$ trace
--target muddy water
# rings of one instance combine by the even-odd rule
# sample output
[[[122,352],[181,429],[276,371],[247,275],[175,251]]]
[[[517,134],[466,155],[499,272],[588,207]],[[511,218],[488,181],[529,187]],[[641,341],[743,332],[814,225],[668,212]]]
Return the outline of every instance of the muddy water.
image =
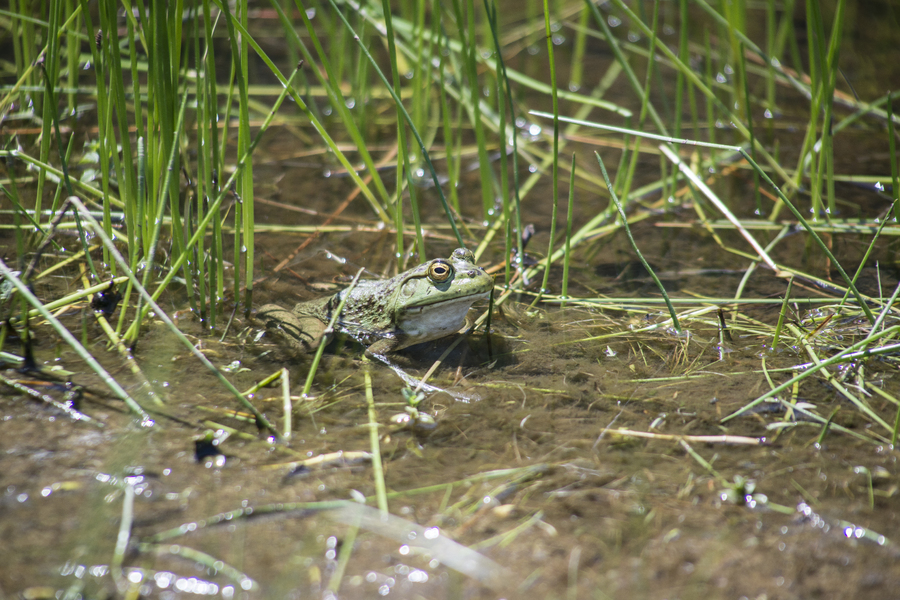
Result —
[[[695,598],[897,597],[900,469],[895,449],[831,431],[819,445],[821,426],[802,421],[780,432],[767,426],[785,415],[765,409],[724,424],[719,420],[769,389],[761,359],[778,384],[789,376],[780,370],[808,361],[799,351],[766,352],[771,333],[749,321],[775,322],[778,305],[742,306],[730,340],[720,343],[714,312],[690,324],[690,336],[635,331],[664,318],[663,309],[530,305],[531,297],[515,297],[495,311],[490,338],[476,331],[455,349],[431,381],[479,400],[461,401],[441,392],[428,396],[420,408],[435,418],[435,429],[401,427],[391,419],[405,413],[401,381],[383,365],[362,363],[358,347],[327,353],[309,398],[298,397],[309,366],[239,316],[224,336],[201,329],[177,289],[164,302],[184,330],[242,391],[287,365],[294,397],[292,440],[276,445],[261,432],[214,379],[157,320],[151,320],[138,348],[138,362],[165,402],[152,427],[142,427],[46,326],[38,328],[35,351],[41,366],[65,368],[86,391],[79,408],[104,427],[73,421],[56,409],[7,389],[0,400],[0,598],[111,597],[328,598],[330,586],[343,598]],[[267,224],[321,224],[322,218],[260,204],[256,302],[290,305],[365,267],[377,276],[393,269],[393,234],[376,228],[365,206],[356,200],[337,223],[350,229],[321,234],[278,274],[273,268],[307,238],[264,230]],[[670,292],[679,297],[733,295],[748,262],[726,252],[700,227],[679,227],[695,215],[677,202],[635,227],[637,242]],[[260,151],[258,196],[328,214],[353,188],[324,162],[290,158],[296,139],[274,130]],[[622,235],[597,240],[578,251],[569,293],[580,298],[659,296]],[[874,427],[828,385],[808,380],[799,388],[799,398],[848,429],[867,432]],[[837,170],[883,174],[890,171],[882,147],[872,148],[872,131],[846,132]],[[364,371],[371,374],[390,520],[377,517]],[[823,278],[834,275],[818,251],[796,234],[776,246],[772,258]],[[865,294],[896,286],[894,243],[879,244],[860,280]],[[546,249],[549,190],[544,186],[525,201],[526,219],[538,229],[529,249],[537,257]],[[874,218],[885,204],[873,191],[841,186],[842,216]],[[89,321],[85,334],[96,357],[136,395],[141,389],[115,354],[107,352],[100,329]],[[743,216],[752,212],[751,177],[737,172],[716,184]],[[400,353],[397,362],[420,377],[449,343],[449,339]],[[866,234],[837,236],[829,241],[842,264],[858,265],[870,238]],[[761,299],[783,295],[786,284],[761,268],[749,280],[743,296]],[[867,362],[863,377],[900,396],[895,362]],[[82,285],[75,271],[36,286],[40,297],[49,301]],[[284,415],[279,386],[255,393],[253,403],[279,425]],[[607,202],[579,190],[575,219],[583,224]],[[765,443],[678,442],[663,435],[740,436]],[[438,235],[428,239],[428,256],[447,256],[455,244]],[[422,191],[425,219],[440,222],[434,194]],[[873,396],[873,410],[892,424],[896,407]],[[477,199],[477,174],[469,174],[460,191]],[[82,331],[81,311],[62,315],[70,330]],[[481,264],[495,267],[502,259],[500,248],[490,247]],[[857,336],[861,323],[850,319],[835,334]],[[197,442],[208,431],[221,433],[215,449]],[[738,236],[721,231],[726,246],[746,248]],[[799,303],[792,314],[799,320],[818,306]],[[593,148],[579,145],[580,164],[590,165]],[[655,434],[655,438],[624,437],[619,429]],[[814,298],[820,293],[809,284],[795,295]],[[798,142],[789,132],[781,134],[782,149]],[[132,519],[129,538],[120,537],[120,523]],[[559,290],[561,270],[553,269],[550,288]],[[3,253],[15,253],[7,237]]]

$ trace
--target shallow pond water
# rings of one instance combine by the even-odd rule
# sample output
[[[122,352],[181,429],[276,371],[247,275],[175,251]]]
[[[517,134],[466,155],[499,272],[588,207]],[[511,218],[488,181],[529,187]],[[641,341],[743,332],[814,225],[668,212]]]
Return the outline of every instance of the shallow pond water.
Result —
[[[402,381],[383,364],[365,361],[354,344],[326,352],[309,397],[300,396],[311,359],[293,355],[244,315],[222,315],[213,333],[192,316],[182,289],[164,295],[163,309],[241,391],[286,366],[293,400],[291,441],[276,444],[155,317],[147,322],[135,355],[163,404],[144,427],[47,327],[37,324],[34,350],[39,366],[66,370],[83,391],[79,406],[95,423],[75,422],[58,409],[7,387],[0,401],[0,599],[77,597],[220,598],[762,598],[895,597],[900,586],[900,468],[896,448],[851,436],[873,430],[873,424],[823,380],[807,380],[793,395],[851,433],[823,432],[821,423],[786,416],[782,405],[765,404],[725,424],[721,420],[784,380],[809,359],[801,347],[770,353],[771,326],[777,318],[786,281],[761,267],[746,281],[743,297],[774,302],[724,308],[732,334],[721,340],[715,308],[690,323],[688,335],[646,327],[666,320],[666,306],[621,302],[602,306],[588,301],[660,296],[621,231],[586,244],[574,256],[568,293],[584,303],[534,302],[531,294],[514,295],[494,311],[489,337],[480,327],[454,349],[429,381],[468,400],[440,392],[428,395],[418,408],[434,417],[435,427],[410,427]],[[354,188],[325,158],[294,157],[298,141],[289,131],[274,128],[257,155],[256,307],[271,301],[286,306],[339,289],[363,266],[373,278],[395,272],[394,234],[380,227],[359,200],[295,255],[308,236],[278,228],[319,224]],[[669,292],[676,298],[732,297],[751,261],[721,248],[749,248],[734,231],[719,229],[722,246],[696,220],[689,202],[645,200],[649,217],[632,227],[638,245]],[[884,175],[891,167],[871,128],[845,133],[836,171]],[[107,350],[100,328],[77,307],[60,316],[117,379],[136,395],[146,393],[117,355]],[[863,294],[886,297],[898,282],[893,236],[880,240],[858,279]],[[824,279],[838,280],[830,263],[798,232],[775,246],[772,259]],[[549,190],[545,182],[525,203],[526,222],[536,225],[528,253],[542,257],[549,239]],[[839,189],[843,216],[872,220],[887,206],[877,192],[844,184]],[[737,170],[716,180],[717,191],[744,217],[752,214],[752,175]],[[792,321],[810,327],[822,304],[836,302],[829,289],[797,279],[804,300],[791,307]],[[395,362],[420,377],[454,340],[449,338],[399,352]],[[873,232],[830,236],[832,252],[849,270],[862,260]],[[859,374],[896,398],[900,393],[896,361],[867,361]],[[376,420],[390,519],[378,513],[369,422]],[[35,286],[45,302],[84,286],[76,268]],[[284,413],[281,385],[253,393],[252,403],[280,426]],[[796,152],[802,136],[786,95],[778,138],[783,152]],[[578,190],[574,215],[579,225],[604,208],[607,199]],[[855,29],[848,36],[850,63],[869,74],[866,37]],[[449,256],[456,242],[440,228],[426,238],[427,257]],[[827,335],[853,338],[867,332],[861,316],[831,325]],[[435,193],[422,189],[423,219],[431,224],[442,221]],[[502,275],[502,247],[495,243],[479,261],[485,267]],[[878,416],[892,422],[897,408],[882,397],[867,399]],[[576,144],[579,167],[595,170],[592,144]],[[461,179],[460,196],[478,196],[478,175],[472,170]],[[562,267],[553,266],[549,292],[560,291]],[[596,47],[587,60],[600,64],[612,58]],[[468,215],[476,243],[484,233],[475,215]],[[3,235],[3,254],[15,254],[14,239]],[[371,379],[374,414],[366,399],[367,378]],[[767,243],[777,231],[755,232]],[[65,390],[46,389],[59,400]]]

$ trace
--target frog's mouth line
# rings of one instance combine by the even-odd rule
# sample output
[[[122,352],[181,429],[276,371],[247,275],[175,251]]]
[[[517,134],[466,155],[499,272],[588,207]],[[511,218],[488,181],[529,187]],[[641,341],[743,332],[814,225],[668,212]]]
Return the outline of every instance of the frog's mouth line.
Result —
[[[467,303],[470,305],[479,300],[487,298],[490,294],[490,290],[479,294],[471,294],[453,298],[446,299],[415,305],[407,306],[403,311],[407,313],[421,313],[425,308],[444,307],[459,303]]]

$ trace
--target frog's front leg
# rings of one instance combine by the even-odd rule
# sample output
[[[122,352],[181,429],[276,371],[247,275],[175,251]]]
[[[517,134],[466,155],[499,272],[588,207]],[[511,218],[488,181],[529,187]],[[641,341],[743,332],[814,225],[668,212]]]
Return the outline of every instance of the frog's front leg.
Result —
[[[367,347],[365,351],[365,355],[371,357],[377,357],[384,360],[385,355],[394,351],[400,344],[398,339],[391,337],[385,337],[376,341]]]
[[[257,313],[257,319],[263,323],[266,330],[282,337],[285,341],[294,351],[304,353],[315,351],[321,343],[326,326],[320,319],[314,316],[301,313],[295,309],[291,311],[275,304],[269,304],[262,307]]]

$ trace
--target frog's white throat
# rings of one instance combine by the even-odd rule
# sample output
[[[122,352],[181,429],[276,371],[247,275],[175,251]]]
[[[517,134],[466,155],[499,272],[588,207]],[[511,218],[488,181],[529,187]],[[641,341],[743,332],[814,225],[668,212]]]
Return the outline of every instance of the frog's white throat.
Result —
[[[457,332],[463,327],[468,310],[475,301],[488,297],[486,294],[470,295],[417,307],[406,308],[398,320],[397,324],[399,328],[409,339],[408,345],[432,340],[447,336]]]

